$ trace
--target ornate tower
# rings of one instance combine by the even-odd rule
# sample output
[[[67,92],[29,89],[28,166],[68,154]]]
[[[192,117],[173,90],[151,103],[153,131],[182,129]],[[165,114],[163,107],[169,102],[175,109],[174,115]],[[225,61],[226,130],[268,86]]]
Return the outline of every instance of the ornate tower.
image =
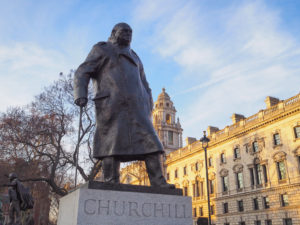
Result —
[[[167,154],[182,147],[182,132],[183,130],[179,121],[178,117],[176,121],[176,110],[169,96],[165,91],[164,87],[159,95],[157,100],[154,104],[154,109],[152,114],[153,116],[153,124],[158,134],[159,138],[163,145],[166,153]]]

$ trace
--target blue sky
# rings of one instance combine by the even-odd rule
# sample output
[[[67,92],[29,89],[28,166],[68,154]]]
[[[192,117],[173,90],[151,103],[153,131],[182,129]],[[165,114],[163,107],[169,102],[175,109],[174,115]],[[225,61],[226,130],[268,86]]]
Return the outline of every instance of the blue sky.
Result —
[[[274,96],[284,100],[300,92],[300,1],[282,0],[265,1],[221,0],[155,0],[103,1],[97,0],[43,1],[23,0],[7,1],[1,0],[0,15],[0,111],[4,111],[7,107],[27,104],[46,86],[58,78],[60,72],[68,73],[69,69],[76,69],[85,58],[95,42],[107,40],[113,25],[119,22],[127,22],[133,27],[133,38],[132,47],[142,59],[148,80],[153,91],[153,98],[156,99],[162,88],[166,88],[174,103],[186,136],[200,137],[209,124],[221,128],[231,124],[230,116],[235,112],[249,116],[265,108],[264,102],[265,96]]]

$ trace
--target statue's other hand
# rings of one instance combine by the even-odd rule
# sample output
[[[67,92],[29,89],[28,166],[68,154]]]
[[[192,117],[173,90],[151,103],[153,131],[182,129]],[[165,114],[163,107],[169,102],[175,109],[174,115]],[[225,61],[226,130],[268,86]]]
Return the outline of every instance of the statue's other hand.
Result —
[[[88,99],[86,98],[79,98],[75,100],[75,104],[81,107],[87,106],[86,105],[88,101]]]

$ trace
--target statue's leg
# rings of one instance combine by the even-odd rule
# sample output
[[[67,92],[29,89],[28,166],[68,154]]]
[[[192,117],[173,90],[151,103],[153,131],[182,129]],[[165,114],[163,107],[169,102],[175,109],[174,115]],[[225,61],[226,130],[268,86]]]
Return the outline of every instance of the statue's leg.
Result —
[[[175,188],[175,185],[167,183],[163,175],[163,174],[160,161],[160,154],[158,153],[154,154],[150,154],[145,156],[145,162],[147,171],[151,185],[152,186],[156,186],[168,188]]]
[[[104,159],[103,157],[102,165],[104,182],[115,183],[120,183],[120,179],[119,181],[120,175],[120,161],[114,157],[105,157]]]
[[[14,221],[14,209],[13,204],[11,201],[9,208],[9,216],[8,225],[13,225]]]
[[[21,215],[20,204],[18,201],[15,205],[15,220],[16,218],[15,224],[17,225],[21,225]]]

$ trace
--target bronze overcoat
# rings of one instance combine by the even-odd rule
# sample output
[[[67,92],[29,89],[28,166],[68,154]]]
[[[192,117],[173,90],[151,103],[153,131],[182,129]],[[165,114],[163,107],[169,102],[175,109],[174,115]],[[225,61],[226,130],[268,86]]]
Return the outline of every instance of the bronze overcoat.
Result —
[[[89,79],[93,80],[94,94],[94,98],[96,113],[96,128],[93,145],[93,151],[94,157],[99,159],[109,156],[120,156],[122,161],[141,159],[146,154],[158,152],[163,152],[163,147],[153,127],[151,119],[151,115],[153,104],[151,90],[146,79],[142,64],[139,58],[135,52],[129,48],[120,49],[120,47],[108,41],[109,42],[98,42],[92,49],[85,61],[79,67],[76,71],[74,81],[74,94],[75,100],[83,97],[87,97]]]

